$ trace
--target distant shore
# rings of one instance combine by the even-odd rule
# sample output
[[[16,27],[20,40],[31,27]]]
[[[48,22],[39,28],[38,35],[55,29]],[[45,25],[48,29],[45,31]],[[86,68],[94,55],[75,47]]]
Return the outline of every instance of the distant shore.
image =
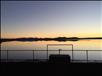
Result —
[[[63,37],[49,38],[33,38],[29,37],[31,38],[1,38],[1,44],[2,42],[15,41],[74,41],[83,40],[87,40],[98,39],[102,39],[102,37],[88,37],[84,38],[72,37]]]

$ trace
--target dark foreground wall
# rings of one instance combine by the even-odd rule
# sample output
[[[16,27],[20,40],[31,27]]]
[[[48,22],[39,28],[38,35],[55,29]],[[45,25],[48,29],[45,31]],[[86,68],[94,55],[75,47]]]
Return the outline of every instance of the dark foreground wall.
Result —
[[[1,71],[3,75],[1,76],[4,76],[4,74],[11,75],[15,76],[16,75],[18,76],[22,74],[23,72],[23,75],[27,75],[26,74],[30,76],[31,75],[36,76],[40,75],[41,76],[46,76],[44,75],[49,76],[71,76],[73,75],[78,76],[76,75],[80,76],[79,75],[83,76],[84,75],[89,76],[89,73],[92,75],[90,76],[94,75],[98,76],[102,76],[102,64],[100,63],[67,63],[69,64],[63,63],[47,63],[49,62],[44,63],[40,63],[26,62],[19,62],[17,63],[1,63]]]

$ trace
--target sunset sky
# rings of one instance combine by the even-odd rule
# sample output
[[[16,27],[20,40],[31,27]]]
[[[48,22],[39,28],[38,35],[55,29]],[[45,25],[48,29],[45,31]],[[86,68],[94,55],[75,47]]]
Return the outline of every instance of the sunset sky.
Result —
[[[1,4],[1,37],[4,38],[10,38],[27,37],[63,37],[61,36],[70,37],[102,37],[102,2],[98,1],[2,1]]]

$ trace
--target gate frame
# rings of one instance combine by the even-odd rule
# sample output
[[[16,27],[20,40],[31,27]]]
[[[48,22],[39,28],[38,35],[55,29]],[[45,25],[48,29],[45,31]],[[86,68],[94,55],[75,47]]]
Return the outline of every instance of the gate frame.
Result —
[[[71,46],[72,48],[72,61],[74,59],[73,46],[73,44],[47,44],[47,60],[48,58],[48,47],[51,46]],[[60,51],[60,50],[59,49],[59,51]]]

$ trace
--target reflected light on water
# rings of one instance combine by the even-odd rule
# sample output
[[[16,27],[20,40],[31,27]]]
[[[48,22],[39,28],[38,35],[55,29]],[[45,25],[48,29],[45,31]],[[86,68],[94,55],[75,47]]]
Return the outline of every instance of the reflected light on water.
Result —
[[[28,51],[30,50],[46,50],[47,48],[47,44],[73,44],[74,48],[74,50],[97,50],[102,50],[102,40],[81,40],[79,41],[68,41],[64,42],[50,41],[39,41],[33,42],[35,41],[31,42],[21,42],[15,41],[9,42],[5,42],[1,44],[1,50],[29,50],[27,51],[22,51],[24,52],[20,51],[9,51],[9,58],[12,59],[33,59],[33,51]],[[93,59],[98,60],[102,60],[102,51],[96,51],[92,52],[90,51],[89,54],[89,60],[95,60]],[[86,52],[84,51],[74,51],[74,59],[78,59],[82,60],[80,59],[85,60],[86,58]],[[67,50],[72,50],[72,47],[70,46],[49,46],[49,50],[60,50],[58,49]],[[46,59],[46,51],[36,51],[35,54],[35,58],[38,59],[36,58],[41,59]],[[71,54],[72,55],[71,53],[73,52],[70,51],[62,51],[61,54],[69,54],[72,58]],[[48,57],[50,54],[57,54],[60,52],[56,51],[49,51]],[[7,53],[3,51],[2,52],[2,58],[4,58],[5,59],[7,55]]]

